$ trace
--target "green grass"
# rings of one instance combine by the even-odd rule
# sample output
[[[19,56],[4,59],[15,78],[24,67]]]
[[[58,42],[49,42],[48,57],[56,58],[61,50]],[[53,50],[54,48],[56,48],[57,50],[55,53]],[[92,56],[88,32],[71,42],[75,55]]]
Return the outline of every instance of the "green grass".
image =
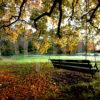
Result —
[[[32,65],[37,66],[38,63],[41,67],[41,63],[47,63],[49,64],[45,67],[53,67],[50,61],[50,59],[85,59],[85,57],[83,56],[63,56],[65,55],[57,56],[52,56],[38,55],[32,55],[28,56],[20,55],[22,56],[17,56],[5,57],[1,57],[0,62],[0,70],[13,70],[11,69],[17,70],[20,72],[20,68],[24,74],[24,71],[29,69],[33,67],[34,66]],[[94,66],[94,58],[95,57],[91,56],[86,57],[91,60],[91,61]],[[99,57],[97,57],[97,62],[98,68],[100,68],[100,64]],[[15,67],[13,66],[17,66],[19,68],[15,69]],[[46,65],[42,65],[42,67],[44,66]]]
[[[3,57],[1,61],[0,59],[0,65],[4,64],[3,63],[7,64],[8,63],[12,63],[10,64],[15,63],[21,63],[19,64],[24,63],[28,63],[41,62],[50,62],[49,58],[50,59],[82,59],[80,60],[86,59],[86,57],[84,56],[68,56],[60,55],[62,56],[57,56],[53,55],[55,56],[51,55],[46,56],[44,55],[34,55],[26,56],[23,55],[19,56],[15,56],[7,57]],[[95,59],[95,57],[93,56],[87,56],[87,60],[88,58],[90,61],[94,61]],[[100,57],[97,56],[96,59],[98,63],[100,61]]]
[[[43,56],[38,55],[28,56],[20,55],[22,56],[16,56],[6,57],[2,57],[0,61],[0,70],[12,70],[13,69],[20,73],[29,73],[30,72],[32,67],[35,66],[36,68],[37,64],[44,68],[49,67],[47,68],[51,68],[52,67],[53,69],[52,62],[51,64],[50,59],[84,59],[84,57],[82,56],[47,56],[43,55]],[[93,66],[94,64],[94,60],[93,62],[94,57],[93,56],[89,56],[88,58],[89,60],[91,57],[92,61],[91,59]],[[100,62],[98,57],[97,62],[98,68],[100,68]],[[13,66],[18,66],[16,67]]]
[[[6,57],[2,57],[0,61],[0,70],[11,70],[15,68],[11,67],[6,68],[8,66],[18,66],[16,67],[20,66],[20,68],[19,69],[17,68],[19,71],[21,68],[22,72],[24,68],[27,69],[26,65],[27,67],[28,65],[29,70],[30,69],[32,65],[36,64],[40,64],[41,66],[41,63],[49,63],[50,65],[46,67],[53,67],[50,61],[50,59],[85,59],[85,57],[81,56],[62,56],[64,55],[60,56],[50,56],[40,55],[36,55],[26,56],[22,55],[20,56],[16,56]],[[93,56],[89,56],[88,58],[88,60],[89,58],[94,66],[94,57]],[[97,62],[98,68],[100,68],[100,62],[98,57]],[[2,67],[5,66],[6,66],[6,67]]]

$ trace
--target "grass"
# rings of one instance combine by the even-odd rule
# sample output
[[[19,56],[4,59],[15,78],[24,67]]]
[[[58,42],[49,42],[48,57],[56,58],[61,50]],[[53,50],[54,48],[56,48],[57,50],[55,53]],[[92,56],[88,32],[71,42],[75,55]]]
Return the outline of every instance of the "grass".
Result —
[[[13,56],[11,57],[5,58],[1,58],[0,63],[0,85],[4,84],[4,86],[3,90],[1,89],[1,85],[0,87],[0,91],[3,91],[2,93],[5,93],[6,96],[10,96],[9,95],[14,97],[16,96],[18,100],[19,98],[20,97],[24,96],[22,95],[24,94],[29,96],[30,95],[43,98],[43,97],[52,99],[59,98],[65,100],[66,97],[69,100],[82,100],[100,100],[99,96],[100,94],[100,72],[98,73],[94,79],[92,79],[89,77],[85,76],[82,74],[75,73],[77,74],[75,75],[71,74],[70,71],[57,70],[53,68],[53,67],[49,59],[83,59],[83,57],[81,56],[40,56]],[[98,65],[99,69],[100,67],[99,58],[97,59]],[[35,86],[38,88],[33,88],[33,90],[30,90],[31,86],[32,87],[33,87]],[[94,58],[90,56],[89,59],[91,58],[93,63],[93,60]],[[80,96],[76,97],[77,93]],[[13,81],[13,76],[16,79],[14,80]],[[0,95],[0,96],[1,98],[4,94]],[[30,91],[33,93],[34,94],[30,94]],[[92,92],[94,91],[95,93],[93,94]],[[26,91],[25,92],[25,93],[22,92]],[[78,84],[77,82],[78,79]],[[14,88],[15,90],[12,89]],[[25,99],[27,98],[26,96]],[[53,97],[55,98],[50,98]],[[5,86],[6,84],[6,88]],[[44,98],[43,100],[45,100]],[[39,89],[41,90],[38,90]],[[36,93],[38,94],[35,94]],[[41,94],[42,93],[44,94]],[[21,99],[23,98],[20,98]]]
[[[0,65],[6,65],[19,64],[30,63],[34,63],[39,62],[37,63],[42,62],[50,62],[50,59],[79,59],[77,60],[82,59],[80,60],[86,59],[86,57],[84,56],[68,56],[60,55],[62,56],[57,56],[53,55],[55,56],[51,55],[46,55],[48,56],[44,55],[27,55],[29,56],[25,55],[27,56],[21,55],[22,56],[17,56],[5,57],[7,58],[3,57],[1,61],[0,59]],[[93,56],[87,56],[87,59],[88,59],[93,62],[95,61],[95,57]],[[99,55],[98,57],[97,55],[96,60],[99,64],[100,60]]]
[[[38,55],[28,56],[20,55],[22,56],[17,56],[5,57],[1,57],[0,64],[0,70],[9,70],[7,69],[12,70],[14,69],[19,71],[16,72],[21,72],[21,70],[24,74],[29,68],[30,71],[33,66],[34,66],[35,69],[37,66],[40,66],[44,68],[47,67],[45,68],[53,68],[52,63],[51,65],[50,59],[83,59],[86,57],[82,56],[48,56],[42,55],[44,56]],[[94,60],[93,62],[94,57],[93,56],[89,56],[88,59],[92,59],[91,62],[94,66]],[[96,60],[98,67],[99,68],[100,68],[100,64],[99,57],[97,57],[97,62]],[[18,66],[16,68],[13,66]],[[46,63],[48,66],[45,66]],[[42,63],[43,66],[41,66]],[[43,67],[44,65],[45,67]]]

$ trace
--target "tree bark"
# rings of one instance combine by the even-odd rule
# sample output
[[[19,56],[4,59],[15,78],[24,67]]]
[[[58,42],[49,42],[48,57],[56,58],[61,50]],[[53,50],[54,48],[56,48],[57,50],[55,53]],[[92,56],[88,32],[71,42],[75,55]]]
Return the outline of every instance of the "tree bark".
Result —
[[[15,55],[19,55],[19,47],[18,42],[16,42],[14,43],[15,51]]]
[[[25,33],[24,36],[24,43],[23,47],[24,51],[24,55],[28,55],[28,40],[26,38],[27,33]]]

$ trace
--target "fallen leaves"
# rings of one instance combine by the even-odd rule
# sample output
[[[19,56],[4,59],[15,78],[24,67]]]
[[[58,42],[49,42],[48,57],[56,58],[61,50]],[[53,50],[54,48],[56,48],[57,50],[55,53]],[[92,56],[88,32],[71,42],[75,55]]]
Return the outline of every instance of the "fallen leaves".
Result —
[[[50,94],[59,92],[59,87],[50,80],[47,76],[39,74],[40,73],[37,73],[33,75],[27,75],[26,78],[22,78],[21,76],[19,77],[12,75],[6,74],[8,75],[3,75],[3,72],[1,76],[0,74],[0,99],[1,99],[5,100],[9,98],[20,99],[27,99],[31,96],[33,97],[42,96],[46,96],[46,94],[50,93]]]

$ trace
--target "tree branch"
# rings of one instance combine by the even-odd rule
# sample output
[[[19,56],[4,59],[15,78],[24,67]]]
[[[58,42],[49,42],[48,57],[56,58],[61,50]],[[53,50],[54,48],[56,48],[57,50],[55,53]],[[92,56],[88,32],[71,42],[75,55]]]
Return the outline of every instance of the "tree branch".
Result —
[[[42,14],[34,19],[34,25],[32,25],[36,27],[34,28],[37,28],[37,26],[36,22],[40,19],[45,16],[51,16],[52,13],[57,3],[57,0],[55,0],[49,12],[46,12]]]
[[[97,11],[100,6],[100,1],[98,0],[98,3],[96,7],[94,8],[92,13],[90,17],[87,21],[88,22],[92,22],[92,21],[95,16],[96,11]]]
[[[46,12],[42,14],[34,19],[34,23],[33,27],[34,25],[37,30],[37,23],[36,22],[40,19],[45,16],[51,16],[51,15],[53,11],[56,6],[57,2],[59,5],[58,9],[60,14],[59,15],[59,19],[57,32],[57,36],[60,38],[61,37],[60,32],[61,23],[62,19],[62,0],[54,0],[53,4],[49,12]]]
[[[14,18],[16,18],[16,20],[8,24],[4,25],[1,26],[0,29],[6,27],[8,27],[15,23],[20,19],[24,5],[27,1],[28,0],[23,0],[23,2],[21,4],[19,10],[20,8],[18,16],[11,16],[9,20],[9,21]]]
[[[60,32],[61,23],[62,19],[62,0],[60,0],[59,3],[59,11],[60,13],[59,18],[58,27],[57,34],[59,38],[61,37]]]
[[[71,17],[70,15],[71,21],[73,19],[74,11],[74,2],[76,1],[73,0],[72,5],[72,10]]]
[[[89,19],[87,19],[87,22],[90,22],[91,25],[93,19],[95,16],[96,11],[99,9],[100,5],[100,4],[99,0],[98,1],[98,3],[95,8],[89,10],[88,12],[81,16],[81,20],[82,19],[86,16],[88,16],[86,15],[91,13],[91,15]]]
[[[99,27],[95,26],[93,22],[90,22],[91,26],[92,26],[98,30],[100,31]]]
[[[81,16],[81,20],[82,19],[86,16],[87,16],[87,14],[91,13],[94,9],[95,8],[91,9],[86,13]]]

